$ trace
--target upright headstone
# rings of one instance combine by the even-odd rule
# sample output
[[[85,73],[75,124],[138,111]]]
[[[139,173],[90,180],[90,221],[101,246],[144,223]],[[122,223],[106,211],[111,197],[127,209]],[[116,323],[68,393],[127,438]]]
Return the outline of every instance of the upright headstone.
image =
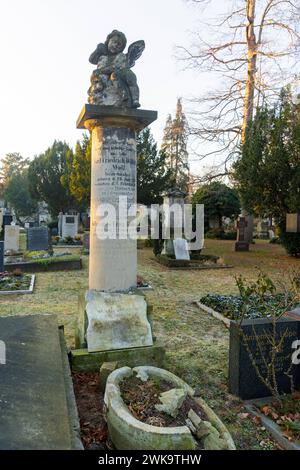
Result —
[[[83,246],[85,250],[89,250],[90,248],[90,232],[85,232],[83,235]]]
[[[4,242],[2,241],[0,241],[0,273],[4,271]]]
[[[98,47],[89,60],[97,66],[92,75],[89,93],[89,104],[85,105],[77,121],[77,128],[90,130],[92,138],[91,179],[89,289],[83,300],[79,323],[83,325],[87,318],[87,327],[84,335],[86,339],[89,352],[148,346],[153,345],[151,330],[147,315],[147,306],[144,299],[129,290],[137,288],[137,241],[128,235],[127,207],[136,204],[136,133],[146,127],[157,118],[157,112],[138,110],[139,104],[138,100],[139,94],[135,76],[130,69],[145,47],[143,40],[136,42],[134,47],[130,48],[127,55],[123,54],[126,44],[125,34],[114,30],[107,38],[107,56],[103,56]],[[108,204],[114,209],[117,216],[116,224],[113,223],[114,213],[110,221],[117,231],[105,237],[104,213]],[[110,62],[109,74],[102,60]]]
[[[235,251],[249,251],[249,242],[247,239],[246,231],[247,229],[247,222],[245,217],[239,217],[237,224],[237,240],[235,244]]]
[[[189,251],[188,244],[186,239],[182,239],[176,238],[178,239],[174,239],[173,244],[174,246],[175,256],[177,260],[190,260],[190,256]]]
[[[3,217],[3,224],[4,226],[11,225],[11,224],[13,220],[13,216],[10,214],[4,214]]]
[[[5,228],[4,239],[4,243],[5,251],[9,250],[14,251],[19,251],[19,238],[20,226],[6,225]]]
[[[72,237],[73,238],[78,234],[79,218],[79,214],[72,215],[64,214],[62,215],[61,230],[61,234],[62,238]]]
[[[300,233],[300,214],[296,213],[286,214],[286,232],[291,233]]]
[[[182,237],[183,232],[184,220],[184,210],[185,200],[187,193],[177,188],[173,188],[166,191],[163,195],[163,207],[165,211],[164,219],[165,229],[170,234],[166,233],[165,235],[170,235],[164,241],[162,253],[168,256],[175,256],[174,245],[174,237]],[[177,208],[179,209],[177,213]]]
[[[293,365],[292,360],[295,350],[293,346],[300,337],[300,322],[291,320],[292,319],[284,318],[276,321],[276,342],[282,344],[273,361],[272,356],[272,340],[274,332],[272,320],[268,319],[247,320],[243,321],[241,326],[238,322],[230,322],[230,342],[229,365],[229,392],[243,399],[248,399],[265,397],[271,395],[271,391],[266,387],[261,378],[268,378],[272,380],[272,372],[270,364],[273,362],[276,376],[276,384],[280,393],[289,393],[291,390],[291,381],[287,374],[292,375],[296,387],[300,386],[300,366]]]
[[[47,251],[49,248],[49,231],[47,227],[45,226],[40,226],[42,227],[38,227],[28,228],[27,233],[27,250],[30,251]]]

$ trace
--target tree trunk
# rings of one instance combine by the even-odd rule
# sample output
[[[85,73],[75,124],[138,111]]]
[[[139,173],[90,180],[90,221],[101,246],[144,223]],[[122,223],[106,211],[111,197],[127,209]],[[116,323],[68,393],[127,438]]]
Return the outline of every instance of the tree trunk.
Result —
[[[254,99],[256,73],[257,51],[257,45],[254,27],[255,17],[255,12],[256,0],[247,0],[246,8],[247,10],[247,17],[248,23],[246,29],[246,38],[248,47],[247,60],[248,65],[247,70],[246,86],[245,90],[244,105],[244,109],[241,140],[242,144],[245,142],[246,131],[248,124],[253,117]]]
[[[256,75],[257,49],[257,44],[254,27],[255,19],[255,14],[256,0],[246,0],[247,19],[248,23],[246,29],[246,36],[248,52],[247,53],[247,73],[244,102],[244,110],[242,127],[241,142],[243,144],[245,143],[247,127],[253,116],[254,102],[254,98]],[[253,215],[248,214],[244,209],[242,213],[247,219],[249,226],[247,232],[248,243],[252,243],[253,239],[253,229],[254,219]]]

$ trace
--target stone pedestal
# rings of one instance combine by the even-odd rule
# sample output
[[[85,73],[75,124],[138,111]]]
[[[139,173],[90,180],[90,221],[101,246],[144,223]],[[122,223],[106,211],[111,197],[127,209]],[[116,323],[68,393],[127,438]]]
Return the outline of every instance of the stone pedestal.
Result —
[[[99,292],[90,290],[86,294],[85,299],[85,309],[87,321],[86,336],[87,347],[89,352],[116,350],[124,348],[144,347],[153,345],[151,327],[147,317],[147,305],[144,296],[135,294],[109,293]]]
[[[90,216],[91,220],[90,235],[89,289],[93,290],[111,292],[122,292],[136,287],[137,263],[137,256],[136,241],[129,238],[126,234],[127,226],[123,226],[123,215],[119,216],[119,211],[126,211],[128,206],[136,203],[136,132],[141,130],[157,118],[157,112],[131,109],[121,109],[105,106],[85,105],[77,123],[77,128],[88,128],[92,134],[91,201]],[[116,239],[102,239],[98,236],[103,229],[105,214],[99,210],[105,204],[109,204],[115,208],[117,217],[116,229],[122,233],[122,240],[118,234]],[[120,195],[124,198],[120,205]],[[127,206],[124,200],[127,196]],[[107,229],[112,228],[111,224]]]
[[[157,118],[157,112],[132,109],[120,109],[108,106],[85,105],[77,122],[77,128],[88,128],[92,135],[91,197],[90,218],[89,290],[81,300],[77,339],[77,347],[86,347],[89,353],[135,348],[151,347],[153,343],[151,329],[147,316],[147,307],[144,297],[133,293],[137,283],[137,241],[129,236],[127,212],[128,208],[136,203],[136,132],[141,130]],[[130,214],[134,219],[136,214]]]

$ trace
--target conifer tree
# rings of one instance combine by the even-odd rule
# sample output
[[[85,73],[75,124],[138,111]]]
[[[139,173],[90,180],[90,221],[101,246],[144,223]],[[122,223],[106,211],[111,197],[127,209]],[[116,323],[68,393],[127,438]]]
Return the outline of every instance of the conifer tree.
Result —
[[[173,185],[183,190],[187,190],[189,179],[189,170],[187,146],[188,132],[188,124],[184,113],[182,107],[181,99],[179,98],[177,102],[176,115],[174,119],[169,115],[166,122],[161,150],[165,153],[167,160],[167,164],[172,173],[173,181]]]

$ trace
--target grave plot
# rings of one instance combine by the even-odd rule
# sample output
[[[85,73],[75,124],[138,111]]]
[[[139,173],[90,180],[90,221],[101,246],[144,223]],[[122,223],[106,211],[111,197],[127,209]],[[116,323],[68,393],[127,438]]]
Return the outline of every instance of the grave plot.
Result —
[[[3,295],[28,294],[32,294],[33,292],[35,280],[35,275],[24,274],[20,271],[15,271],[14,273],[4,272],[0,273],[0,296]]]
[[[83,449],[79,436],[79,425],[67,357],[67,353],[62,336],[59,331],[56,317],[51,315],[33,315],[22,317],[14,316],[0,318],[0,334],[1,344],[5,344],[5,356],[0,364],[0,379],[1,383],[0,394],[0,450],[60,450]]]

